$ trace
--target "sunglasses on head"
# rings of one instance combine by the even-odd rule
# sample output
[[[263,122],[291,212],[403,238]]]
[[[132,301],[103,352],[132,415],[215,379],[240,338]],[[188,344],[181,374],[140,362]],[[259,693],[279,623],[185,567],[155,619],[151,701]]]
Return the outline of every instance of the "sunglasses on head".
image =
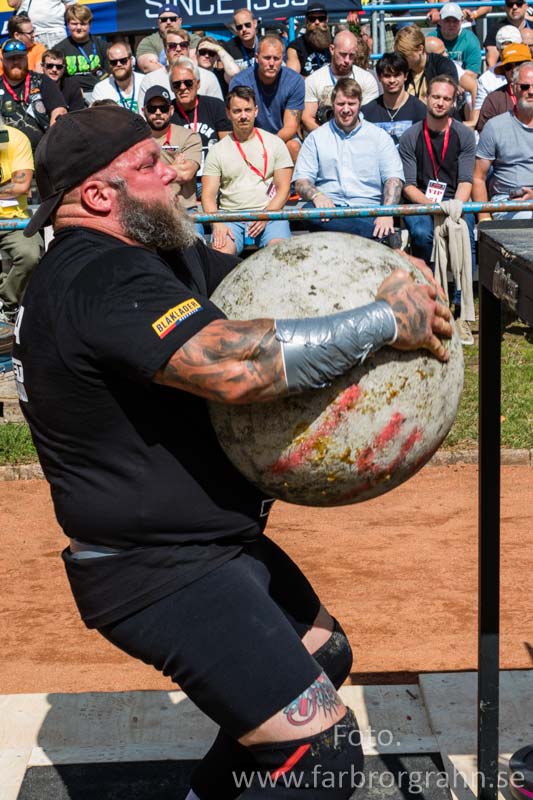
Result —
[[[178,42],[180,43],[172,42],[168,42],[166,45],[167,49],[171,50],[180,49],[186,49],[190,46],[188,42]]]
[[[209,57],[213,57],[217,56],[217,53],[213,51],[206,49],[202,48],[197,51],[198,55],[200,56]]]
[[[113,59],[109,58],[109,64],[112,66],[122,65],[126,65],[129,62],[130,58],[129,56],[120,58]]]
[[[63,64],[54,63],[50,62],[51,63],[47,63],[43,64],[43,68],[49,70],[55,70],[59,71],[63,70],[65,65]]]
[[[18,41],[13,41],[7,43],[2,50],[2,53],[6,55],[11,54],[27,54],[27,50],[24,44]]]
[[[533,84],[523,83],[518,84],[518,85],[521,91],[525,92],[530,90],[533,89]]]
[[[307,16],[307,20],[312,23],[315,22],[325,22],[327,19],[327,15],[323,14],[325,15],[311,15]]]
[[[179,90],[183,86],[188,89],[192,88],[194,84],[194,79],[186,79],[184,80],[179,80],[173,81],[171,85],[173,90]]]
[[[239,24],[236,24],[235,27],[237,31],[240,31],[245,28],[248,29],[252,28],[252,24],[254,24],[250,21],[248,22],[243,23]]]
[[[181,18],[176,15],[171,15],[167,16],[164,16],[159,18],[160,23],[161,22],[176,22],[179,18]]]
[[[151,104],[147,104],[146,109],[149,114],[154,114],[158,111],[164,114],[168,113],[170,110],[170,105],[166,103],[165,104],[155,105]]]

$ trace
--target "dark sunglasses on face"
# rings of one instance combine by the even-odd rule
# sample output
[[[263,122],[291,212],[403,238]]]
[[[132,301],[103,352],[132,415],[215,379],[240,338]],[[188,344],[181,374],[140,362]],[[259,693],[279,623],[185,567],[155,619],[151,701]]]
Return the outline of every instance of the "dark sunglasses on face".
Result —
[[[244,23],[235,25],[237,31],[240,31],[245,28],[248,29],[252,28],[252,22],[246,22]]]
[[[161,22],[170,22],[174,23],[175,22],[180,18],[176,15],[171,15],[173,16],[168,16],[160,17],[159,20]]]
[[[164,114],[168,113],[170,109],[170,105],[166,104],[156,105],[148,104],[146,107],[147,112],[152,115],[159,111]]]
[[[112,66],[125,65],[129,62],[130,58],[129,56],[127,57],[113,59],[109,59],[109,64]]]
[[[511,2],[506,2],[505,4],[507,8],[513,8],[514,6],[521,7],[525,4],[525,0],[511,0]]]
[[[178,42],[180,43],[172,42],[168,42],[166,45],[167,49],[171,50],[180,49],[186,49],[190,46],[188,42]]]
[[[192,88],[194,84],[194,79],[186,79],[184,80],[179,80],[173,81],[171,85],[173,90],[179,90],[183,86],[188,89]]]
[[[210,57],[214,57],[218,54],[216,52],[206,49],[201,48],[197,51],[199,56]]]
[[[532,89],[533,89],[533,84],[521,83],[519,84],[518,84],[521,91],[526,92]]]
[[[52,63],[45,63],[44,65],[43,63],[43,68],[47,70],[55,70],[60,71],[64,69],[64,64]]]
[[[312,23],[317,22],[324,22],[328,19],[326,15],[311,15],[307,17],[307,20]]]

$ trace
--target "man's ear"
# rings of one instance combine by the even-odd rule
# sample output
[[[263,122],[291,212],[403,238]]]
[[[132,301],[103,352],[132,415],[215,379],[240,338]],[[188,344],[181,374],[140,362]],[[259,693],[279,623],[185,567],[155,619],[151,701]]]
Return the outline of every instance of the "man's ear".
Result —
[[[82,203],[92,211],[101,214],[109,213],[113,206],[116,195],[116,189],[106,181],[94,178],[85,180],[80,189]]]

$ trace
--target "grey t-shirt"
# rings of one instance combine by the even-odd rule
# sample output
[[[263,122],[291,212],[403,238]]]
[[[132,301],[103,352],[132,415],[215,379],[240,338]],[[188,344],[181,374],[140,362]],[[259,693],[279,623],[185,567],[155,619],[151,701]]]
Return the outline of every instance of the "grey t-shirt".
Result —
[[[479,140],[476,153],[477,157],[491,161],[494,170],[491,182],[490,193],[491,197],[498,195],[508,195],[510,190],[523,186],[533,186],[533,128],[523,125],[511,110],[490,119],[484,127]]]

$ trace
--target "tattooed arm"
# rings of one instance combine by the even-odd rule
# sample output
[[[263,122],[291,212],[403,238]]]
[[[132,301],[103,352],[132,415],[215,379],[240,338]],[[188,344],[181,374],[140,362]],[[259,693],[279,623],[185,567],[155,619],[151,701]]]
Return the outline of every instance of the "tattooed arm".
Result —
[[[334,208],[335,204],[328,196],[324,194],[307,178],[302,178],[295,181],[295,189],[303,201],[312,201],[317,208]]]
[[[0,199],[11,199],[27,193],[30,189],[33,172],[32,170],[20,170],[13,173],[10,180],[0,185]]]
[[[383,205],[395,205],[399,203],[401,197],[403,182],[399,177],[393,177],[385,180],[383,191]],[[382,217],[377,217],[375,222],[373,232],[374,237],[379,238],[385,237],[394,231],[394,221],[392,216],[386,216]]]

